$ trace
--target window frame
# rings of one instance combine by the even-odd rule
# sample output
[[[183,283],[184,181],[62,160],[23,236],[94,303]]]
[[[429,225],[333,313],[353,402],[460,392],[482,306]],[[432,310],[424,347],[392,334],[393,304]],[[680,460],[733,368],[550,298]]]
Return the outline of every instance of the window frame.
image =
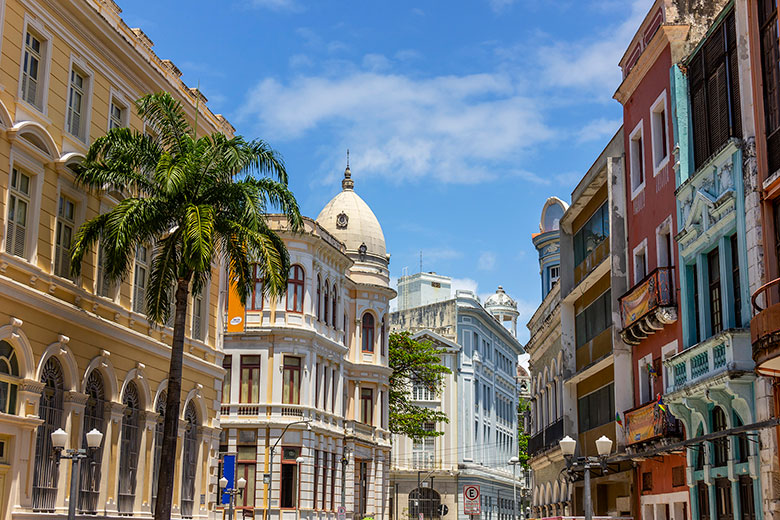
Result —
[[[711,336],[722,332],[726,326],[726,322],[724,321],[723,290],[722,284],[723,278],[720,263],[722,252],[719,247],[715,247],[705,255],[707,269],[706,273],[707,277],[707,294],[706,292],[709,331]],[[717,279],[713,280],[714,269],[717,269]],[[713,258],[716,260],[714,263]]]
[[[133,266],[133,272],[132,299],[131,308],[133,312],[140,314],[146,315],[146,302],[145,297],[148,286],[152,262],[152,246],[147,244],[136,246],[136,251],[134,255]],[[145,280],[142,289],[139,288],[138,281],[138,268],[145,269]],[[138,256],[140,247],[146,249],[146,259],[140,262]],[[139,298],[139,291],[142,291],[142,298]],[[143,308],[139,307],[141,304]],[[142,302],[140,305],[139,300]]]
[[[665,88],[652,105],[650,111],[651,141],[651,154],[653,166],[653,177],[657,176],[662,169],[667,165],[670,159],[669,132],[669,114],[666,89]],[[658,158],[657,141],[660,137],[663,141],[663,155]],[[663,112],[663,121],[658,121],[658,116],[659,112]]]
[[[65,115],[63,136],[77,139],[83,145],[87,145],[90,141],[91,118],[92,106],[92,96],[94,80],[94,73],[88,65],[81,59],[72,54],[70,60],[65,103]],[[83,85],[81,86],[82,102],[78,131],[74,134],[71,130],[70,123],[71,119],[71,91],[73,87],[72,80],[72,76],[75,72],[83,77]]]
[[[282,363],[282,404],[298,405],[301,404],[301,382],[303,359],[299,356],[291,355],[287,354],[283,354]],[[289,391],[294,391],[295,396],[291,395],[286,395],[285,388],[289,377],[290,381]],[[298,360],[298,364],[288,363],[292,358]]]
[[[663,222],[656,227],[655,235],[656,237],[656,258],[658,267],[675,267],[675,262],[674,250],[675,244],[674,237],[672,228],[673,224],[672,216],[669,214]],[[668,241],[665,241],[663,237],[668,237]],[[665,251],[669,254],[664,255]]]
[[[246,404],[256,404],[260,402],[260,383],[262,379],[262,357],[258,354],[241,354],[239,361],[239,403]],[[245,382],[244,371],[248,369],[247,392],[247,396],[244,395],[243,387]],[[257,395],[256,400],[252,395],[255,389]],[[256,357],[256,362],[251,361]]]
[[[629,136],[629,161],[630,175],[629,184],[632,201],[645,189],[647,179],[646,162],[644,131],[644,121],[642,119],[631,132]],[[635,154],[636,149],[640,152],[641,157],[637,158]],[[641,180],[636,180],[637,174],[641,174]],[[635,147],[637,140],[639,141],[635,151]]]
[[[649,266],[648,249],[647,238],[645,238],[633,249],[632,256],[633,261],[632,261],[634,284],[635,286],[646,277],[650,271]],[[641,256],[642,262],[642,270],[638,269],[639,265],[638,262]]]
[[[361,319],[361,352],[369,354],[373,354],[375,350],[375,336],[376,320],[373,314],[369,311],[365,311]],[[370,318],[370,324],[367,323],[367,318]]]
[[[374,425],[374,388],[361,386],[360,389],[360,422],[367,425],[372,426]]]
[[[289,312],[299,314],[303,313],[305,297],[305,272],[302,266],[298,264],[294,264],[290,267],[290,271],[288,276],[286,298],[286,311]],[[293,290],[292,308],[291,309],[290,294],[291,286]],[[300,273],[300,279],[298,276]]]
[[[264,306],[263,283],[262,277],[258,276],[259,265],[255,263],[252,267],[253,278],[252,287],[252,291],[250,297],[249,305],[247,310],[254,311],[262,311]],[[259,293],[259,307],[258,304],[258,287],[260,288]]]
[[[22,102],[24,106],[33,108],[44,116],[48,116],[48,99],[50,78],[52,46],[52,36],[39,21],[25,14],[21,45],[20,46],[21,52],[19,66],[17,102]],[[35,102],[27,101],[23,88],[23,83],[26,46],[26,37],[29,32],[39,40],[41,48],[38,73],[40,78],[37,83]]]
[[[108,108],[108,113],[106,130],[109,131],[115,128],[129,128],[130,124],[130,108],[131,104],[128,100],[128,98],[113,87],[111,87],[110,92]],[[112,109],[113,106],[117,106],[121,112],[118,126],[112,126],[115,120],[113,116]]]

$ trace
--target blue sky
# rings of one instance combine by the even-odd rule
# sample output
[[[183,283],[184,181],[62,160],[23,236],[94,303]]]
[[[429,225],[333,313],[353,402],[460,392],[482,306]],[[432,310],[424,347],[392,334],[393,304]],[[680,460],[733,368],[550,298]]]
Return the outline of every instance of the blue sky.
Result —
[[[154,42],[156,54],[177,64],[188,86],[200,85],[213,111],[224,114],[244,137],[265,139],[284,156],[293,189],[305,214],[314,218],[340,187],[347,147],[351,152],[351,167],[358,192],[372,208],[382,224],[391,257],[391,274],[398,277],[405,266],[417,273],[423,251],[423,269],[454,277],[456,286],[476,290],[483,298],[500,284],[519,302],[521,340],[529,337],[524,325],[540,301],[539,264],[529,236],[537,231],[541,208],[549,195],[569,200],[572,189],[622,122],[621,106],[611,98],[621,79],[617,63],[651,4],[650,0],[559,1],[521,0],[394,1],[214,0],[124,0],[123,17],[130,27],[140,26]]]

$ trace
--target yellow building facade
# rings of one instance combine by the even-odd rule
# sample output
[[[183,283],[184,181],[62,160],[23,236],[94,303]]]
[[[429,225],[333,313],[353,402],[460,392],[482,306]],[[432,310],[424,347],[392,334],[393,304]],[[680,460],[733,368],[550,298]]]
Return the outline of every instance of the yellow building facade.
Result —
[[[65,514],[70,500],[77,500],[77,511],[85,514],[151,516],[161,438],[166,383],[172,328],[151,324],[144,314],[143,296],[151,264],[152,249],[139,248],[131,274],[116,287],[103,280],[97,250],[85,259],[80,278],[69,275],[68,248],[80,224],[117,204],[120,193],[89,194],[74,184],[72,166],[83,158],[91,141],[116,125],[145,130],[131,103],[144,94],[166,90],[182,102],[191,122],[197,117],[199,132],[234,133],[227,120],[205,108],[206,99],[196,90],[187,88],[174,64],[155,55],[149,38],[139,29],[130,29],[121,19],[121,9],[110,0],[0,0],[0,331],[0,519],[40,517],[40,513]],[[204,518],[213,510],[216,493],[216,454],[219,441],[218,407],[223,376],[219,316],[219,272],[217,268],[209,290],[192,302],[188,318],[173,516]],[[49,434],[59,427],[69,433],[68,449],[85,446],[85,433],[95,427],[104,434],[102,446],[81,467],[78,496],[69,497],[71,462],[54,458]]]

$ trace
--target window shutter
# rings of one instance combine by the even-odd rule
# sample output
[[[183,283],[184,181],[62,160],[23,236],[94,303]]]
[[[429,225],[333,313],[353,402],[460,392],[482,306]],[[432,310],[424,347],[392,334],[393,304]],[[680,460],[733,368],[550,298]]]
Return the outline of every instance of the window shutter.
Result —
[[[728,77],[730,92],[730,103],[732,119],[731,130],[730,136],[742,138],[741,114],[739,73],[734,13],[732,13],[726,21],[726,37],[728,48]]]

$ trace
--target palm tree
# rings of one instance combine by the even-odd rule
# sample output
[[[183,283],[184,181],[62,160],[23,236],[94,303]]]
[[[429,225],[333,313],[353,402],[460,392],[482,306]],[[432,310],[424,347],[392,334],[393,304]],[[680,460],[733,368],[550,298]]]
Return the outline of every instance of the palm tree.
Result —
[[[266,293],[279,296],[285,293],[290,260],[282,239],[268,227],[265,216],[269,205],[285,214],[290,230],[300,230],[302,222],[297,203],[287,184],[287,174],[280,156],[263,141],[246,141],[240,137],[229,138],[219,133],[197,138],[195,130],[187,121],[181,104],[167,93],[145,95],[135,103],[138,114],[153,131],[153,135],[119,127],[94,141],[76,175],[79,184],[93,191],[118,191],[125,197],[110,211],[88,220],[80,227],[71,250],[73,275],[79,274],[83,257],[99,245],[102,254],[104,275],[109,283],[119,281],[130,273],[137,247],[152,247],[153,256],[145,298],[146,314],[151,321],[163,324],[168,320],[174,298],[173,333],[155,514],[157,520],[170,520],[181,388],[183,348],[189,295],[196,296],[206,289],[214,266],[225,262],[230,285],[244,303],[252,289],[253,265],[257,263]]]

